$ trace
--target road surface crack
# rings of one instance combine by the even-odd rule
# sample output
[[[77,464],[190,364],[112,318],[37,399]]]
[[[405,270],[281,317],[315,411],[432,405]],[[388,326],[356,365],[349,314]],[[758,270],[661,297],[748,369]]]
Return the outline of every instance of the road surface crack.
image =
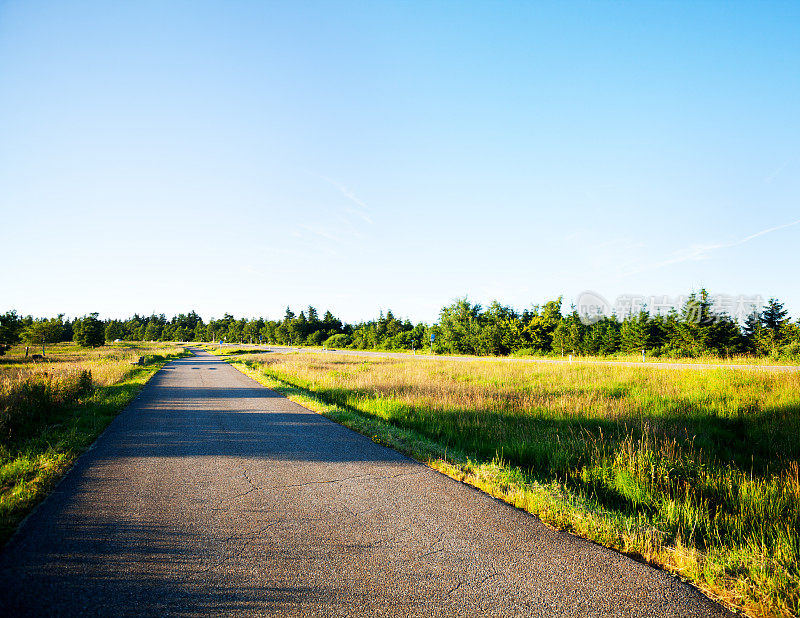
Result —
[[[312,485],[334,484],[357,479],[366,479],[379,480],[396,478],[404,476],[410,476],[423,473],[421,470],[420,472],[402,473],[394,475],[380,476],[374,476],[370,474],[363,474],[334,479],[311,481],[295,484],[270,486],[258,489],[277,489],[302,487]]]
[[[465,580],[460,581],[458,584],[449,590],[446,596],[449,598],[451,595],[467,584],[471,587],[480,587],[484,585],[487,581],[499,575],[499,571],[498,573],[495,569],[492,573],[482,578],[480,581],[469,583]]]
[[[183,578],[184,580],[207,573],[219,567],[232,559],[242,555],[247,547],[252,544],[255,539],[268,529],[276,525],[281,522],[277,521],[262,527],[258,530],[244,535],[238,534],[229,536],[219,542],[223,547],[232,541],[237,540],[243,541],[242,545],[230,550],[228,554],[206,567],[202,569],[189,574]]]
[[[499,575],[499,572],[495,571],[492,574],[488,575],[483,578],[476,584],[475,585],[479,587],[486,583],[487,581],[496,577]]]
[[[435,554],[444,552],[444,547],[442,546],[445,534],[445,531],[442,531],[439,536],[437,540],[430,546],[432,548],[416,557],[418,560]]]
[[[459,589],[466,583],[463,579],[457,585],[450,589],[446,595],[446,597],[449,597]]]
[[[285,485],[268,486],[264,489],[271,489],[294,488],[307,486],[311,485],[332,484],[365,477],[370,475],[355,475],[355,476],[326,480],[314,481],[310,481],[302,483]]]
[[[220,504],[224,504],[241,498],[248,495],[253,492],[262,489],[257,485],[255,484],[249,476],[246,470],[242,470],[242,476],[245,480],[250,486],[250,489],[228,498],[225,498],[220,501]]]

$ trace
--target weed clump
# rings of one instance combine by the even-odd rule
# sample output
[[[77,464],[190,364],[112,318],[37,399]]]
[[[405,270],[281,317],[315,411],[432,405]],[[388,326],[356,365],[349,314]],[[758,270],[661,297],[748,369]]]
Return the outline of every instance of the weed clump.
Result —
[[[63,407],[85,401],[93,392],[92,373],[90,369],[69,369],[65,371],[38,371],[20,375],[13,379],[5,379],[0,386],[0,440],[7,444],[17,442],[33,435],[60,413]]]

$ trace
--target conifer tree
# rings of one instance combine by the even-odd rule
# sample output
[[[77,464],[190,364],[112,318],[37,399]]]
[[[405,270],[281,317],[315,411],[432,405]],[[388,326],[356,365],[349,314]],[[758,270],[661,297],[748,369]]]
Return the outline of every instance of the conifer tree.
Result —
[[[102,346],[105,342],[105,331],[103,322],[98,319],[98,313],[95,312],[88,315],[78,321],[75,326],[73,338],[75,342],[84,347],[97,347]]]

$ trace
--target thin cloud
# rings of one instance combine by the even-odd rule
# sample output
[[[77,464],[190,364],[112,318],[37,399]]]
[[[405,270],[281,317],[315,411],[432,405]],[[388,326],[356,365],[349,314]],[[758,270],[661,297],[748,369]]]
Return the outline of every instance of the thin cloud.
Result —
[[[302,242],[307,243],[313,243],[316,251],[321,251],[330,255],[338,255],[337,249],[352,243],[353,239],[362,237],[358,223],[363,222],[372,225],[373,221],[369,215],[370,207],[352,191],[342,184],[330,178],[306,170],[302,170],[307,174],[332,186],[347,200],[347,204],[337,209],[327,208],[326,217],[322,215],[313,221],[296,225],[291,235]],[[320,240],[327,241],[320,244]]]
[[[784,229],[800,224],[800,219],[794,221],[762,230],[732,242],[726,243],[700,244],[695,244],[677,251],[671,258],[638,268],[630,271],[625,274],[631,275],[672,265],[689,261],[697,261],[708,259],[714,251],[740,246],[756,238]]]
[[[304,249],[306,257],[309,253],[316,256],[325,255],[331,257],[338,257],[340,254],[339,249],[346,244],[342,238],[332,230],[330,226],[322,225],[298,225],[298,229],[299,233],[298,237],[299,243]]]
[[[769,175],[764,179],[765,183],[769,184],[787,168],[792,161],[791,159],[788,159],[779,166]]]
[[[795,225],[800,224],[800,219],[799,219],[792,222],[785,224],[766,229],[746,237],[739,241],[731,244],[728,246],[734,246],[742,244],[748,241],[775,231],[787,228]]]
[[[353,215],[359,218],[367,223],[372,224],[373,220],[364,212],[355,208],[348,207],[345,210],[346,213]]]
[[[357,208],[350,207],[345,211],[356,216],[368,223],[372,224],[373,222],[368,213],[372,209],[364,202],[350,189],[338,182],[329,178],[320,176],[320,178],[330,184],[338,190],[340,194],[354,204]]]
[[[342,242],[341,238],[326,227],[317,225],[299,225],[298,227],[303,230],[312,234],[333,242],[338,244]]]

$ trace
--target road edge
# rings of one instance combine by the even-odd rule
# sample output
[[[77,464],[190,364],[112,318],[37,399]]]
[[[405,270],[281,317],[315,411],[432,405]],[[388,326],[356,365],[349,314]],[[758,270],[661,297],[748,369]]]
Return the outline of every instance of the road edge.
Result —
[[[311,391],[281,382],[250,367],[241,359],[223,356],[221,359],[261,385],[274,391],[309,410],[369,438],[376,443],[394,450],[433,470],[539,519],[547,527],[599,545],[673,576],[696,590],[710,601],[731,612],[743,614],[754,618],[760,614],[753,608],[737,602],[731,588],[714,588],[688,578],[673,565],[657,556],[646,556],[638,551],[625,549],[624,538],[617,536],[617,542],[603,542],[602,534],[598,534],[598,520],[591,521],[591,512],[588,508],[584,528],[576,527],[572,516],[567,516],[567,509],[574,509],[576,503],[557,489],[536,483],[521,487],[502,467],[502,462],[487,464],[473,462],[465,454],[449,449],[410,430],[392,426],[380,419],[351,412],[324,401]]]

